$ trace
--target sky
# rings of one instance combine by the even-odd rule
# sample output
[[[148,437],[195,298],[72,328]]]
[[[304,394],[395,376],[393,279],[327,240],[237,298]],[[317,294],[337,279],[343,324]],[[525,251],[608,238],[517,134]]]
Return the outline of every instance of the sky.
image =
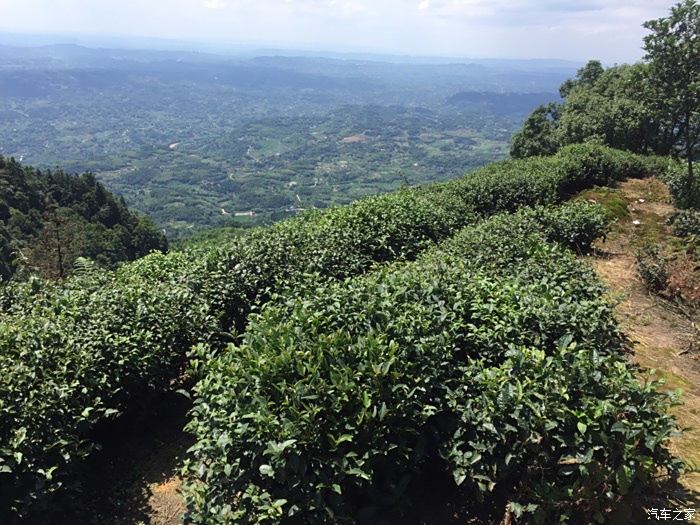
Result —
[[[600,59],[607,63],[631,62],[642,57],[641,41],[645,31],[640,25],[646,20],[666,15],[673,3],[666,0],[301,0],[0,0],[0,31],[30,34],[86,34],[122,37],[149,37],[185,41],[325,51],[390,53],[404,55],[484,58],[558,58],[574,60]]]

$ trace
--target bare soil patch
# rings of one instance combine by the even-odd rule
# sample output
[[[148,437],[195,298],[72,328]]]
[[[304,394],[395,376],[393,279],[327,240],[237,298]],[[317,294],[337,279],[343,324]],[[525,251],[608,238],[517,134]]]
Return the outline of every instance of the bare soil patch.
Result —
[[[362,134],[355,134],[357,135],[352,135],[344,138],[340,140],[341,143],[348,144],[359,143],[363,143],[368,141],[368,137],[366,135]]]
[[[675,408],[675,414],[684,430],[683,435],[672,442],[672,449],[694,469],[700,468],[700,352],[697,347],[698,333],[696,329],[697,309],[681,301],[671,301],[649,294],[636,270],[635,251],[645,244],[654,243],[666,250],[674,241],[664,221],[676,210],[669,202],[668,193],[663,183],[655,179],[625,181],[617,188],[618,197],[627,205],[628,215],[622,214],[605,240],[597,245],[597,253],[589,259],[600,278],[609,288],[621,326],[634,345],[633,359],[642,369],[643,373],[664,379],[669,390],[681,389],[683,404]],[[684,475],[681,481],[686,491],[681,500],[697,503],[700,498],[700,473],[691,471]],[[680,276],[677,266],[671,265],[671,280],[682,277],[683,285],[698,279],[698,271],[685,265],[683,270],[689,275]],[[596,192],[592,191],[585,194],[586,199],[596,200]]]
[[[82,485],[65,505],[60,505],[65,511],[49,520],[52,525],[75,524],[90,525],[182,525],[185,508],[180,491],[180,479],[178,474],[187,448],[192,444],[191,439],[183,430],[190,403],[184,396],[171,392],[160,397],[136,414],[128,414],[99,430],[103,448],[81,474]]]

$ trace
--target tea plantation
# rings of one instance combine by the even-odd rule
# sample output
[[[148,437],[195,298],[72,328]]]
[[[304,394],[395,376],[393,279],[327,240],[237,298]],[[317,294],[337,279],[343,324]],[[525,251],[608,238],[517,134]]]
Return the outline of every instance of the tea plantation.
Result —
[[[207,362],[205,377],[196,388],[197,399],[190,428],[198,438],[187,466],[190,478],[186,494],[192,523],[278,523],[291,516],[298,523],[395,523],[412,511],[407,492],[437,470],[454,479],[474,515],[498,520],[507,506],[539,523],[602,520],[613,504],[619,515],[662,469],[673,474],[679,467],[664,445],[676,426],[665,412],[672,399],[639,382],[623,356],[625,344],[593,272],[553,239],[586,248],[604,225],[599,209],[579,205],[499,216],[464,230],[411,263],[398,262],[361,277],[321,285],[310,293],[274,299],[251,320],[241,343]],[[571,237],[573,216],[579,229]]]
[[[196,523],[276,523],[286,518],[316,523],[380,517],[390,508],[401,514],[404,491],[429,463],[452,475],[477,510],[506,504],[543,520],[567,515],[576,501],[594,518],[644,487],[659,469],[675,472],[678,466],[664,447],[675,426],[665,411],[669,400],[648,385],[640,385],[622,355],[624,344],[594,276],[563,245],[583,251],[603,232],[604,220],[597,209],[579,205],[513,213],[523,207],[558,204],[583,188],[664,172],[667,162],[592,145],[574,145],[550,157],[497,163],[450,182],[408,189],[322,212],[315,212],[211,246],[204,245],[165,255],[155,253],[111,272],[88,267],[59,284],[32,279],[3,286],[0,297],[0,521],[29,516],[70,484],[80,463],[98,447],[93,429],[167,386],[188,364],[201,376],[190,426],[198,438],[187,467],[189,519]]]

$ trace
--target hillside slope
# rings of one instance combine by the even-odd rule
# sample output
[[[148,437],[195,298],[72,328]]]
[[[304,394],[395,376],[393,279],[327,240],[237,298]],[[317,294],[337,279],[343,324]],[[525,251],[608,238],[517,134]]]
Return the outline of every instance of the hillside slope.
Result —
[[[635,252],[647,241],[654,240],[660,247],[678,244],[665,224],[666,219],[677,210],[669,202],[667,189],[657,178],[639,180],[633,179],[620,183],[618,187],[585,191],[579,198],[599,202],[618,216],[605,240],[598,242],[596,254],[584,257],[609,289],[609,298],[614,302],[618,319],[624,332],[634,343],[634,360],[646,372],[653,368],[656,376],[666,379],[668,389],[682,388],[683,404],[674,410],[685,433],[673,442],[672,449],[693,468],[700,466],[700,439],[698,414],[700,409],[700,354],[691,350],[698,337],[693,323],[697,315],[689,305],[679,306],[649,294],[635,268]],[[179,431],[183,416],[181,411],[176,417],[171,412],[158,419],[162,427],[154,432],[152,427],[134,439],[120,444],[110,457],[107,476],[100,476],[106,466],[103,462],[96,470],[95,479],[104,478],[90,494],[102,494],[105,499],[87,498],[95,504],[87,511],[102,523],[117,523],[126,516],[154,525],[180,525],[185,507],[180,495],[181,479],[175,472],[179,468],[184,450],[192,444]],[[670,499],[656,506],[697,508],[700,498],[700,474],[690,471],[681,478],[682,485],[671,492]]]
[[[9,512],[27,513],[36,500],[45,501],[77,472],[78,465],[100,446],[96,428],[144,401],[144,394],[165,389],[179,374],[192,346],[202,341],[220,345],[245,328],[249,311],[269,299],[271,292],[282,292],[316,274],[329,281],[359,275],[379,264],[414,259],[425,249],[488,216],[530,205],[556,204],[582,188],[608,184],[615,180],[663,172],[667,163],[587,144],[566,149],[551,158],[497,163],[449,183],[416,188],[362,201],[347,207],[307,215],[233,240],[229,245],[166,255],[152,255],[112,272],[88,273],[47,287],[13,286],[0,295],[5,310],[0,317],[0,360],[8,371],[0,382],[0,398],[4,402],[2,436],[11,446],[1,452],[11,474],[0,479]]]
[[[59,278],[68,275],[77,257],[88,257],[105,266],[113,266],[118,262],[135,259],[155,250],[167,251],[167,240],[147,219],[128,210],[123,200],[110,193],[89,173],[77,176],[58,171],[42,172],[0,156],[0,279],[7,279],[15,273],[17,265],[26,266],[44,277]]]

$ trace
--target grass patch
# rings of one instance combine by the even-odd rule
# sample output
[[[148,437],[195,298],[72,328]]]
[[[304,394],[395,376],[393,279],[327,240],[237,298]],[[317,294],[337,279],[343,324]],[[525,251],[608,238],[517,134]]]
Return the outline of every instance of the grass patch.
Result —
[[[635,236],[635,240],[639,241],[640,244],[659,244],[666,243],[669,237],[668,231],[664,218],[654,213],[644,213],[639,215],[640,225],[636,226],[637,231]]]
[[[664,379],[664,385],[660,390],[675,390],[680,389],[684,391],[693,387],[692,383],[683,377],[668,370],[664,370],[654,369],[653,372],[655,379]]]
[[[630,217],[630,212],[626,201],[621,190],[611,188],[600,187],[585,191],[579,194],[575,199],[582,200],[593,201],[601,205],[609,219],[613,221],[625,219]]]
[[[665,183],[656,178],[641,179],[637,184],[637,188],[638,197],[636,194],[635,197],[642,198],[649,202],[664,203],[670,203],[670,197],[668,189]]]

